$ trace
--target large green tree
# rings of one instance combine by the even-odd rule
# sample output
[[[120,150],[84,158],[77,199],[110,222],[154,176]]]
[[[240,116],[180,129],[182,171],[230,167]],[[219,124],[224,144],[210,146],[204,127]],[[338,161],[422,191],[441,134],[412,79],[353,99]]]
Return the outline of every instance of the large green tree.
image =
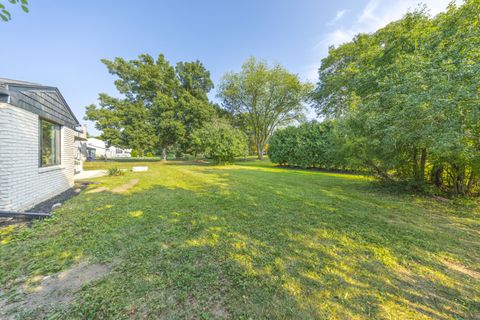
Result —
[[[207,95],[214,87],[212,80],[210,78],[210,73],[199,60],[192,62],[179,62],[176,66],[176,72],[179,82],[179,86],[177,104],[177,109],[185,130],[184,137],[180,139],[181,147],[184,151],[191,152],[193,146],[191,140],[191,135],[193,131],[201,127],[206,122],[211,120],[216,115],[216,108],[210,103]]]
[[[478,162],[480,154],[479,116],[480,72],[480,30],[479,25],[480,1],[471,0],[459,7],[451,4],[447,11],[433,18],[429,17],[425,8],[421,8],[390,24],[373,34],[362,34],[355,37],[353,41],[336,48],[331,47],[328,57],[323,60],[319,73],[320,79],[315,96],[317,110],[320,115],[337,119],[343,129],[343,134],[352,154],[366,166],[383,178],[408,181],[417,187],[422,187],[430,180],[440,187],[458,193],[472,193],[478,183]]]
[[[311,84],[303,84],[297,75],[290,73],[284,68],[278,64],[270,66],[265,62],[251,58],[244,63],[240,72],[236,73],[231,72],[224,75],[219,88],[218,97],[222,99],[224,107],[236,116],[243,115],[254,139],[259,158],[262,159],[268,140],[276,128],[283,126],[304,118],[304,104],[312,88]]]
[[[99,108],[95,105],[91,105],[86,108],[86,118],[95,121],[96,128],[102,131],[100,138],[104,140],[110,145],[126,148],[131,148],[137,151],[141,155],[154,150],[158,141],[151,119],[151,113],[142,102],[130,102],[125,100],[112,97],[103,93],[99,95]]]
[[[119,141],[121,145],[141,150],[160,149],[164,160],[166,157],[168,148],[178,144],[188,148],[191,133],[214,115],[215,110],[208,100],[207,93],[214,87],[209,73],[199,61],[178,63],[175,69],[161,54],[155,59],[149,55],[145,54],[140,56],[135,60],[127,61],[121,58],[116,58],[112,61],[101,60],[107,67],[109,72],[117,76],[115,86],[124,98],[116,99],[102,93],[99,98],[100,102],[99,106],[92,105],[87,108],[86,118],[96,122],[96,127],[103,132],[102,137],[111,143]]]

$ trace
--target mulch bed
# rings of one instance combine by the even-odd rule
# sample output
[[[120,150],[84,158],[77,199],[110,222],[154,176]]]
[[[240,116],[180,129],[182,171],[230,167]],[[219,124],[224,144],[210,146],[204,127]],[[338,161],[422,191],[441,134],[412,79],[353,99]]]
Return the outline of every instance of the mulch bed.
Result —
[[[90,184],[93,182],[84,181],[75,183],[74,187],[69,189],[62,193],[41,203],[38,204],[30,209],[26,210],[26,212],[45,213],[51,213],[53,204],[62,203],[79,194],[83,190]],[[17,227],[23,225],[30,225],[32,220],[25,218],[17,218],[7,217],[9,218],[0,217],[0,228],[6,227],[11,225],[15,225]]]
[[[50,213],[52,210],[52,206],[58,203],[63,203],[73,197],[79,194],[83,190],[87,187],[90,182],[79,182],[75,183],[74,187],[69,189],[62,193],[43,202],[38,204],[30,209],[25,211],[27,212],[46,213]]]

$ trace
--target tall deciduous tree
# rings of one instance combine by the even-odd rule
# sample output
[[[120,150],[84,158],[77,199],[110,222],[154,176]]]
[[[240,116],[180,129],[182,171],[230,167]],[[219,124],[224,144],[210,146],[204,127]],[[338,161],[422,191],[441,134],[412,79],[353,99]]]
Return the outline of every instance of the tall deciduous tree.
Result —
[[[176,68],[169,63],[162,54],[156,60],[149,55],[144,54],[135,60],[127,61],[121,58],[116,58],[112,61],[102,60],[111,74],[118,76],[115,85],[119,92],[124,95],[124,99],[116,99],[104,94],[100,95],[100,104],[98,108],[93,105],[87,108],[87,119],[96,121],[96,127],[104,132],[102,137],[113,143],[122,142],[120,144],[142,150],[151,149],[152,143],[161,151],[163,159],[166,159],[168,147],[178,144],[188,145],[189,138],[191,133],[214,115],[215,110],[208,100],[207,93],[214,87],[209,73],[199,61],[178,63]]]
[[[311,84],[303,84],[297,75],[290,73],[280,65],[276,64],[271,67],[265,61],[258,61],[253,57],[243,64],[242,69],[239,73],[226,73],[221,82],[218,97],[223,100],[223,105],[234,115],[244,114],[255,141],[259,159],[262,159],[268,140],[276,128],[304,118],[304,104],[312,88]]]
[[[137,150],[140,155],[153,150],[158,142],[153,125],[152,126],[150,111],[140,102],[131,102],[121,99],[111,97],[105,94],[99,94],[99,103],[100,107],[93,105],[88,106],[86,112],[86,119],[96,120],[95,127],[102,131],[101,138],[111,145]]]
[[[205,122],[209,121],[215,116],[216,112],[215,107],[210,103],[207,95],[214,87],[212,80],[210,78],[210,73],[199,60],[191,62],[179,62],[176,66],[176,72],[179,82],[179,86],[177,102],[177,108],[185,129],[184,137],[179,141],[183,150],[188,151],[192,151],[191,135],[193,131],[201,127]]]

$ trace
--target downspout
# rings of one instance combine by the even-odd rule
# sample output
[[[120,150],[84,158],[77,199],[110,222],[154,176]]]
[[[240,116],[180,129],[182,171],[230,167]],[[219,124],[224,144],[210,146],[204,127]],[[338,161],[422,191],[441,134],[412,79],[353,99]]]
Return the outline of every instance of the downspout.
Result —
[[[4,211],[0,211],[0,217],[5,217],[20,218],[39,219],[48,218],[52,216],[51,214],[47,213],[42,213],[24,212]]]

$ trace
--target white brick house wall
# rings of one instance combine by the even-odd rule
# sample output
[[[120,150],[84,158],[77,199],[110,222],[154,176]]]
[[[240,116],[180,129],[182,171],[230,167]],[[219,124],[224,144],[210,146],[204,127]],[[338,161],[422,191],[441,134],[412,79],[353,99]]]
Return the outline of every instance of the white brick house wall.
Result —
[[[0,211],[23,211],[68,189],[73,186],[74,178],[74,158],[75,154],[74,139],[74,130],[66,127],[61,128],[61,166],[39,168],[39,132],[40,120],[38,115],[6,103],[0,103]]]

